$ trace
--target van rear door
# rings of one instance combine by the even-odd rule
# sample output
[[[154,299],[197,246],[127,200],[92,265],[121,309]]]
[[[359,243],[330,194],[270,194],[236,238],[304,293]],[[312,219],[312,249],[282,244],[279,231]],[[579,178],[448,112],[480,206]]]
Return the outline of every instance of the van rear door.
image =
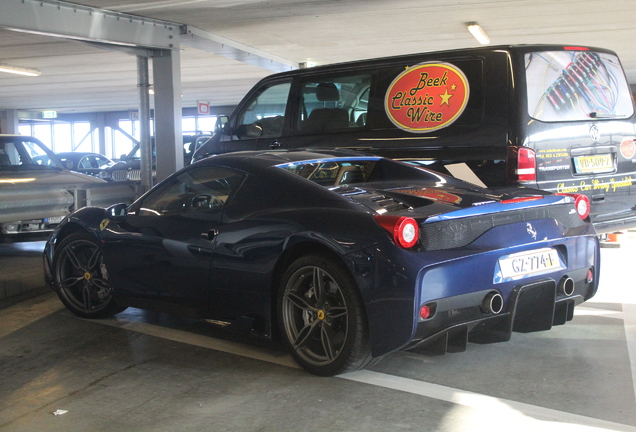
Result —
[[[528,120],[522,146],[534,151],[536,158],[536,181],[522,182],[524,184],[557,193],[578,193],[587,195],[591,202],[591,217],[598,231],[620,229],[621,224],[636,223],[636,149],[634,141],[636,135],[633,99],[618,57],[611,51],[573,47],[559,49],[527,52],[518,58],[517,65],[524,64],[527,102],[525,107]]]

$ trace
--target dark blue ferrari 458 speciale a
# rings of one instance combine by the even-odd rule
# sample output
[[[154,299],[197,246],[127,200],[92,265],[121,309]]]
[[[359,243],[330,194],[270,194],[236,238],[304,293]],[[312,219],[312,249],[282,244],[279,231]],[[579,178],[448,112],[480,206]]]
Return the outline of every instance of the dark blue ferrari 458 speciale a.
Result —
[[[436,353],[464,351],[468,342],[487,343],[510,340],[512,331],[527,332],[546,330],[572,319],[574,306],[594,296],[599,282],[599,243],[588,217],[589,201],[579,195],[554,195],[531,189],[483,189],[469,183],[397,161],[338,150],[320,151],[239,152],[207,158],[168,177],[131,205],[119,204],[106,209],[87,207],[72,213],[59,225],[47,243],[44,255],[46,279],[68,309],[84,318],[98,318],[113,315],[130,306],[209,320],[265,338],[282,338],[294,359],[309,372],[327,376],[363,368],[372,361],[398,349],[416,349]]]

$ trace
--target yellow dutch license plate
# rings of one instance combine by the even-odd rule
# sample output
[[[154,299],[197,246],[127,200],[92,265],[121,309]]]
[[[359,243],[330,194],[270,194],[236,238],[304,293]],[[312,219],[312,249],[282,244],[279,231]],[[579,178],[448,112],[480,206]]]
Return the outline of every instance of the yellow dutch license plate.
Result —
[[[574,160],[575,169],[576,173],[603,173],[612,172],[614,169],[614,162],[611,154],[602,154],[604,155],[585,156],[575,157]]]
[[[516,254],[509,255],[502,257],[498,260],[501,277],[506,280],[521,278],[527,276],[565,268],[565,266],[561,260],[556,249],[550,248],[544,248]]]

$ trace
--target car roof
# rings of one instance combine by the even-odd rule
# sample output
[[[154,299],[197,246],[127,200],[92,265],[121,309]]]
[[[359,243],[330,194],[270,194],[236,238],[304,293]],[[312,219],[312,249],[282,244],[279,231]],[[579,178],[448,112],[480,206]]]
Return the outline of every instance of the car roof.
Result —
[[[288,150],[246,151],[227,153],[206,158],[193,165],[205,164],[227,166],[233,167],[254,175],[270,167],[283,164],[304,161],[310,161],[324,159],[355,157],[371,157],[377,159],[381,158],[350,150],[332,149],[314,149]]]
[[[98,153],[94,152],[56,152],[57,157],[66,157],[64,158],[75,157],[80,158],[89,155],[96,155],[104,157],[106,157]]]

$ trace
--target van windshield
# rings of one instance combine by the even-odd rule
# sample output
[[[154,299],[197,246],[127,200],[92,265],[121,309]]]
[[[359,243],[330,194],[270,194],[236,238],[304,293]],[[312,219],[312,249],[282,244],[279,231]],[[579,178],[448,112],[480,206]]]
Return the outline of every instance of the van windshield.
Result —
[[[548,122],[630,117],[633,113],[633,107],[630,90],[618,58],[612,54],[572,50],[574,51],[546,51],[527,53],[525,59],[528,105],[529,115],[535,119]]]

